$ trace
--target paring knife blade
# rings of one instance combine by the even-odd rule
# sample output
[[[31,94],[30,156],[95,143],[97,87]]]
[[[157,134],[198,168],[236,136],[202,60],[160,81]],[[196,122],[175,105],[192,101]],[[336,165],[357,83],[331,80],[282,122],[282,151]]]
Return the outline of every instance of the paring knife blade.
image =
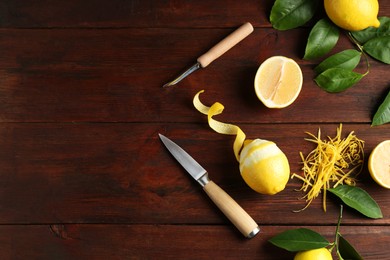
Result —
[[[225,215],[239,230],[245,237],[250,238],[254,237],[260,230],[257,224],[242,207],[237,204],[231,197],[216,184],[208,178],[208,172],[185,151],[179,146],[168,138],[161,134],[158,134],[161,140],[168,150],[173,156],[196,181],[201,184],[204,190],[211,199]]]
[[[178,83],[183,79],[193,72],[201,68],[205,68],[212,62],[226,52],[245,38],[254,31],[252,24],[248,22],[241,26],[205,53],[198,58],[196,63],[171,82],[165,84],[163,87],[166,87],[174,85]]]

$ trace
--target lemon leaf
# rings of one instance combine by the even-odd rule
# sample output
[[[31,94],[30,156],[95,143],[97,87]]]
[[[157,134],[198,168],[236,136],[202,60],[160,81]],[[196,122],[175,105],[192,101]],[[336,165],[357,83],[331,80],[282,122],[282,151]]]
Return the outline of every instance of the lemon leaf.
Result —
[[[353,246],[342,236],[340,234],[339,238],[339,242],[338,247],[340,255],[345,259],[363,260],[363,259]]]
[[[318,86],[319,86],[323,89],[328,92],[334,93],[344,91],[358,82],[364,77],[364,75],[347,69],[339,68],[332,68],[325,71],[320,74],[314,79]]]
[[[329,57],[323,61],[317,66],[314,69],[317,74],[319,74],[330,68],[340,68],[352,70],[359,64],[361,57],[362,53],[358,51],[353,49],[348,49],[350,50],[345,50]]]
[[[387,64],[390,64],[390,36],[381,36],[372,39],[367,42],[363,45],[363,50],[367,53],[374,58]]]
[[[377,37],[384,36],[390,36],[390,18],[388,17],[379,17],[378,19],[380,22],[380,27],[378,28],[370,27],[364,30],[352,32],[353,37],[361,44],[363,44],[372,39]]]
[[[305,51],[304,59],[309,60],[315,59],[320,57],[324,55],[330,51],[336,44],[339,38],[339,31],[338,27],[328,20],[324,18],[318,21],[314,26],[311,31],[309,35],[308,40]]]
[[[379,107],[373,118],[372,122],[372,126],[376,126],[384,124],[390,122],[390,90],[382,104]]]
[[[378,219],[383,217],[381,210],[379,206],[376,202],[367,192],[362,189],[358,187],[347,185],[340,185],[335,188],[328,189],[328,191],[340,198],[345,204],[354,209],[358,211],[364,215],[370,218]]]
[[[326,240],[323,236],[316,232],[312,230],[305,228],[299,228],[297,229],[293,229],[285,231],[273,237],[268,241],[276,246],[292,252],[322,248],[331,244]]]
[[[271,10],[270,19],[271,24],[275,29],[282,30],[286,30],[298,27],[302,25],[309,21],[314,15],[320,2],[319,0],[276,0]]]

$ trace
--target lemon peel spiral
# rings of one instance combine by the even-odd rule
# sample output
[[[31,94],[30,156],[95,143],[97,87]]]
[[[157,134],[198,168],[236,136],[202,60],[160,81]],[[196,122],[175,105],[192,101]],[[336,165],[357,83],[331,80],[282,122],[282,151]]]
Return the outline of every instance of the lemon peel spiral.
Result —
[[[203,114],[207,115],[209,126],[217,133],[236,136],[233,146],[233,150],[236,158],[239,163],[239,167],[242,177],[249,187],[259,193],[272,195],[284,190],[285,187],[290,177],[290,171],[288,159],[284,153],[277,147],[275,143],[267,140],[260,139],[248,140],[245,134],[238,126],[221,122],[212,118],[214,116],[222,113],[224,107],[221,103],[216,102],[210,107],[206,106],[199,100],[199,95],[205,91],[201,89],[194,97],[193,104],[196,109]]]
[[[198,111],[208,116],[208,122],[210,127],[215,131],[222,134],[231,135],[237,135],[233,145],[233,148],[236,159],[239,161],[239,153],[243,145],[246,138],[245,134],[238,126],[230,124],[223,123],[212,118],[214,116],[223,113],[224,107],[221,103],[215,102],[210,108],[202,104],[198,96],[205,91],[201,89],[195,96],[193,100],[193,104]]]

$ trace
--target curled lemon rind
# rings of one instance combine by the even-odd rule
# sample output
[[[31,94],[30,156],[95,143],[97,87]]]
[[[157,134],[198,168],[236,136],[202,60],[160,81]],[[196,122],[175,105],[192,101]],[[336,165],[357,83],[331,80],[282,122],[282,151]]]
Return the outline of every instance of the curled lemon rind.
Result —
[[[201,102],[199,98],[200,94],[204,92],[204,90],[200,90],[194,97],[193,102],[194,107],[200,112],[208,116],[208,120],[209,126],[215,131],[221,134],[232,135],[236,135],[236,137],[233,146],[233,150],[237,161],[241,160],[240,159],[240,152],[243,146],[246,136],[245,134],[238,126],[221,122],[214,119],[213,120],[213,116],[223,113],[224,106],[220,102],[216,102],[210,107],[206,106]]]

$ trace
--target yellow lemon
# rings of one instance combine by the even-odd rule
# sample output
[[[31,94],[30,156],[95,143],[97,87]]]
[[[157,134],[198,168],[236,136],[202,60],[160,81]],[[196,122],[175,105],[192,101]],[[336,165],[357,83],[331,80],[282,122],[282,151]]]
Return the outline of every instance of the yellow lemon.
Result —
[[[380,185],[385,188],[390,189],[390,140],[386,140],[378,144],[373,150],[370,155],[368,162],[368,167],[370,174],[375,181]]]
[[[290,176],[290,169],[288,160],[286,156],[277,146],[274,142],[260,139],[254,139],[256,140],[246,142],[239,156],[240,170],[242,177],[249,187],[260,193],[272,195],[284,190]]]
[[[273,56],[264,61],[260,66],[257,71],[254,82],[255,92],[257,96],[264,105],[270,108],[283,108],[288,106],[294,102],[298,96],[302,88],[303,78],[302,72],[298,64],[292,59],[282,56]]]
[[[243,178],[250,188],[260,193],[272,195],[282,191],[285,187],[289,179],[290,173],[289,163],[284,153],[273,142],[260,139],[250,140],[246,139],[246,135],[238,126],[221,122],[214,119],[214,116],[222,113],[224,106],[217,101],[210,107],[206,106],[200,101],[199,96],[203,91],[199,91],[194,97],[193,104],[198,111],[208,116],[208,122],[210,127],[215,131],[222,134],[232,135],[236,135],[233,147],[234,154],[239,164],[240,171]]]
[[[299,252],[295,255],[294,260],[331,260],[333,259],[331,254],[329,250],[325,248],[318,248],[320,249],[316,249],[304,251]]]
[[[365,29],[371,26],[377,28],[381,25],[377,17],[379,10],[379,4],[377,0],[324,0],[324,6],[327,14],[330,19],[338,26],[344,29],[351,31],[357,31]]]

